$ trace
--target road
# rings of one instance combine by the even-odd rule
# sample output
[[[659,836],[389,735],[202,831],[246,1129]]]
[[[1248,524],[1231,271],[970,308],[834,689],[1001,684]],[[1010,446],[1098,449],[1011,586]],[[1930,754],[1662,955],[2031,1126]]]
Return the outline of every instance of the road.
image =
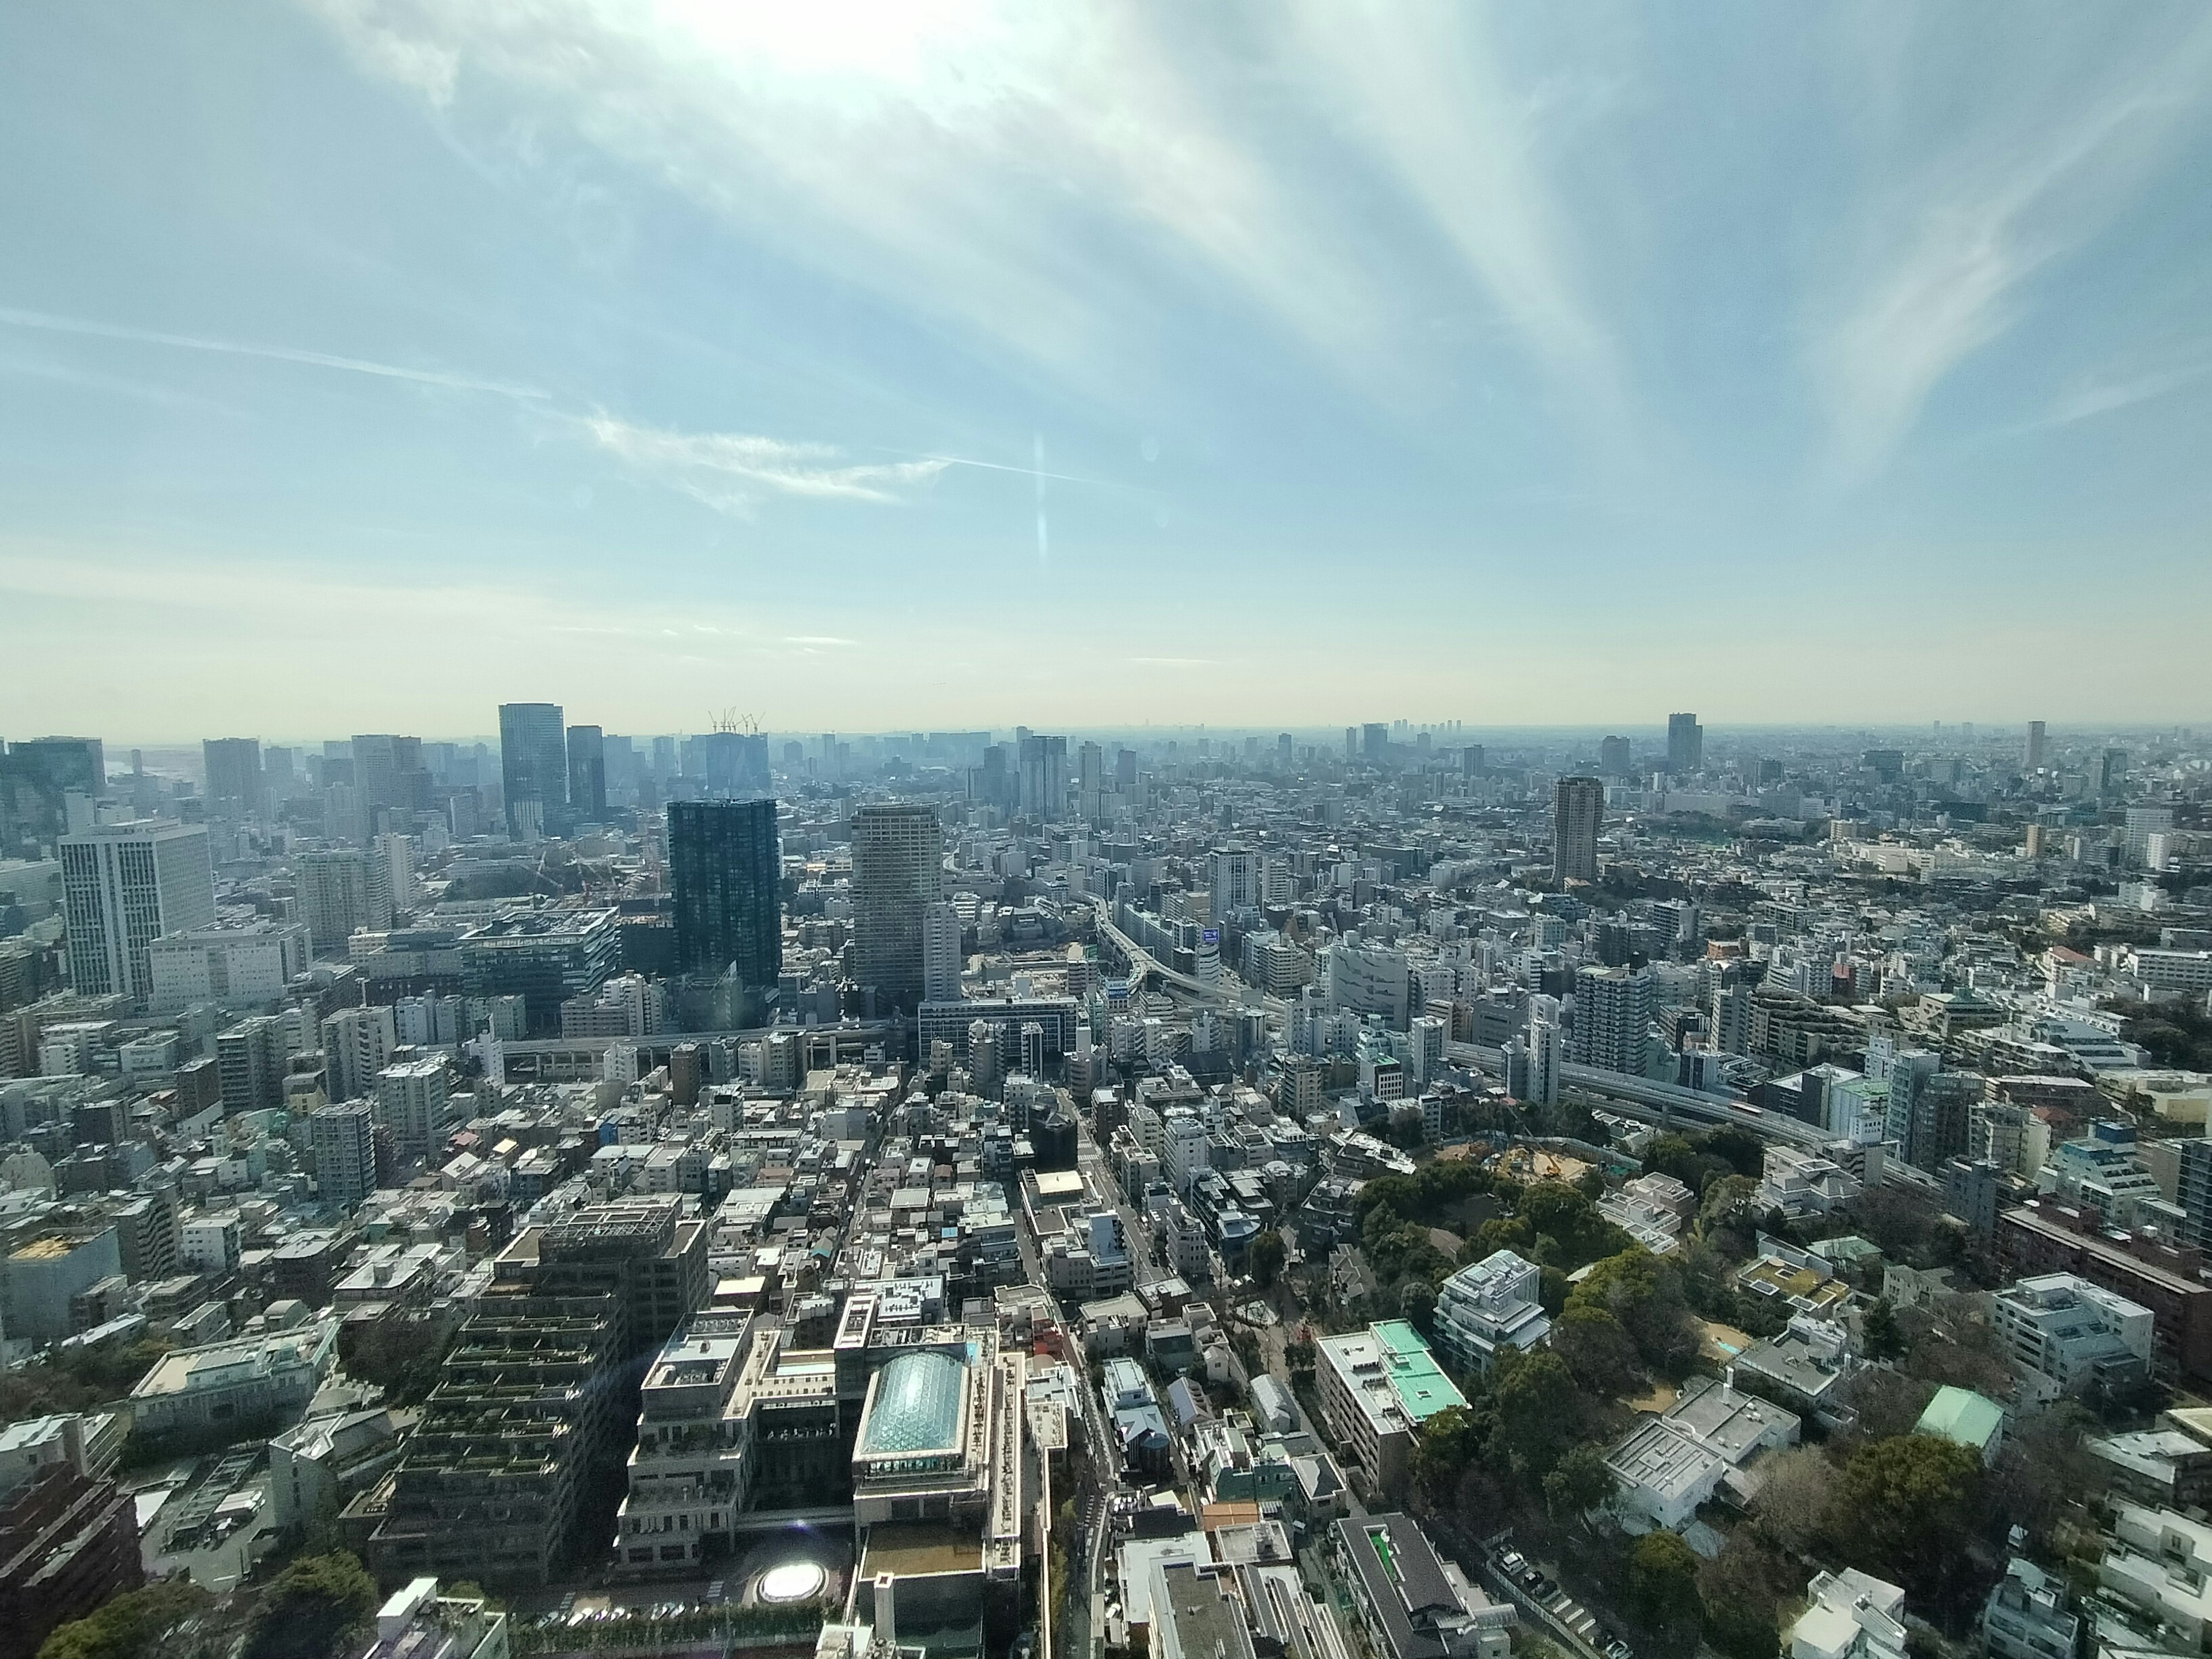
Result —
[[[1112,920],[1110,903],[1102,897],[1093,897],[1098,930],[1121,952],[1130,965],[1132,992],[1146,977],[1154,978],[1200,1000],[1226,1006],[1262,1008],[1279,1018],[1286,1018],[1289,1006],[1284,1000],[1261,993],[1224,971],[1226,984],[1211,984],[1167,967],[1120,929]]]

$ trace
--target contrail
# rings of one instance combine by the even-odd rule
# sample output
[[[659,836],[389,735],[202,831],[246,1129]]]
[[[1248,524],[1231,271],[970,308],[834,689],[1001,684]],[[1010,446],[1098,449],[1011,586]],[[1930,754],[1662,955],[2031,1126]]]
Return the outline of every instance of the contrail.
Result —
[[[1048,568],[1048,542],[1045,507],[1048,476],[1044,471],[1044,441],[1041,430],[1034,434],[1035,485],[1038,554],[1040,568]]]
[[[264,346],[163,332],[9,307],[0,307],[0,324],[35,330],[159,345],[334,369],[442,387],[530,400],[544,399],[548,394],[537,389],[432,370],[416,369],[366,360],[289,348]]]

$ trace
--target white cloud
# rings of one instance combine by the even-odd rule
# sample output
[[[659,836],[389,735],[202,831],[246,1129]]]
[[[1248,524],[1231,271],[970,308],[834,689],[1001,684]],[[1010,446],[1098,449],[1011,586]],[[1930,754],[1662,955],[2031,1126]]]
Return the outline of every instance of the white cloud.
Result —
[[[1352,379],[1373,380],[1392,306],[1366,252],[1296,169],[1273,167],[1241,121],[1265,119],[1277,93],[1233,46],[1209,52],[1204,21],[1176,9],[1153,28],[1139,9],[990,5],[977,0],[818,0],[810,6],[727,5],[715,0],[302,0],[331,25],[364,70],[416,90],[452,131],[508,148],[544,130],[572,132],[793,257],[1098,392],[1130,374],[1130,343],[1154,335],[1167,285],[1188,298],[1224,283]],[[1101,222],[1115,231],[1112,259],[1098,258]]]
[[[1929,396],[1963,361],[2009,330],[2027,310],[2030,279],[2085,247],[2172,154],[2175,141],[2203,110],[2201,89],[2212,61],[2212,24],[2200,23],[2179,37],[2160,27],[2111,45],[2111,15],[2080,13],[2083,32],[2007,30],[2006,50],[2035,54],[2034,62],[1996,67],[1966,54],[1943,60],[1948,72],[1927,75],[1923,84],[1942,105],[1918,111],[1911,102],[1911,44],[1888,40],[1868,58],[1869,105],[1879,126],[1860,161],[1869,179],[1850,245],[1833,261],[1815,309],[1808,361],[1831,424],[1831,470],[1841,482],[1858,482],[1880,469],[1917,420]]]
[[[0,325],[39,331],[157,345],[201,352],[243,356],[416,383],[451,390],[494,394],[524,400],[542,399],[546,394],[533,388],[435,369],[407,367],[316,351],[183,335],[10,307],[0,307]]]
[[[598,445],[641,476],[672,485],[716,510],[745,516],[763,495],[888,503],[902,499],[902,491],[934,478],[953,462],[933,459],[867,464],[850,463],[836,447],[738,434],[688,434],[639,427],[600,415],[582,422]]]
[[[1351,130],[1388,168],[1395,183],[1426,212],[1435,229],[1482,287],[1535,361],[1591,414],[1617,414],[1622,387],[1613,345],[1593,309],[1571,246],[1565,215],[1537,155],[1540,100],[1511,87],[1490,43],[1481,8],[1462,4],[1360,6],[1337,0],[1310,0],[1297,15],[1308,76],[1335,101]]]
[[[2083,386],[2056,400],[2040,417],[2029,424],[2031,428],[2053,428],[2069,425],[2166,396],[2212,374],[2212,361],[2199,361],[2165,370],[2144,374],[2124,380],[2103,381]]]

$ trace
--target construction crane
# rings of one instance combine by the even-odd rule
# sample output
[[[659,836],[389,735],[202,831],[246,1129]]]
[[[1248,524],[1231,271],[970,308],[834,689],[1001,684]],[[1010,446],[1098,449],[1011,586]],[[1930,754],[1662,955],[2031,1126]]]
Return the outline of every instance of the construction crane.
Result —
[[[732,707],[724,710],[719,716],[710,714],[710,727],[714,732],[723,733],[738,733],[748,736],[759,736],[761,729],[757,720],[750,714],[741,714]]]

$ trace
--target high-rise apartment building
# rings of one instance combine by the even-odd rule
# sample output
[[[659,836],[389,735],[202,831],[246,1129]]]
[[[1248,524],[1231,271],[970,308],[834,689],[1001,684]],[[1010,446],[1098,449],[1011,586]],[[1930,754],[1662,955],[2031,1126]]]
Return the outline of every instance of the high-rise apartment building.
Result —
[[[527,842],[562,827],[568,795],[567,757],[563,710],[560,705],[547,703],[510,703],[499,706],[502,787],[507,830],[510,838]]]
[[[387,930],[392,922],[389,856],[369,849],[345,848],[319,850],[301,854],[295,866],[301,915],[308,929],[312,951],[320,958],[343,958],[354,932]]]
[[[1640,1075],[1644,1068],[1650,1029],[1656,1008],[1656,984],[1650,969],[1583,967],[1577,974],[1571,1059],[1576,1064]]]
[[[935,808],[921,804],[882,803],[863,805],[854,812],[851,833],[855,980],[898,1006],[912,1006],[923,989],[923,921],[928,907],[942,898],[942,833]]]
[[[607,805],[606,777],[605,759],[605,740],[602,727],[596,726],[569,726],[566,732],[566,760],[568,777],[568,804],[575,822],[597,823],[604,821]]]
[[[73,988],[83,994],[124,994],[143,1004],[152,994],[149,947],[161,934],[213,926],[216,918],[207,829],[161,820],[89,826],[82,833],[64,837],[59,847],[70,971]]]
[[[1218,925],[1235,911],[1258,908],[1261,904],[1260,855],[1240,844],[1216,849],[1208,856],[1211,867],[1212,919]]]
[[[258,1016],[246,1019],[218,1035],[216,1044],[222,1103],[227,1115],[283,1106],[284,1080],[291,1051],[283,1019],[272,1016]]]
[[[1675,713],[1669,715],[1668,732],[1668,763],[1669,773],[1677,777],[1695,774],[1702,769],[1703,729],[1694,713]]]
[[[373,1109],[362,1102],[328,1104],[310,1114],[310,1145],[315,1161],[315,1176],[319,1193],[323,1200],[349,1207],[362,1201],[375,1188]]]
[[[940,900],[927,906],[923,917],[923,1000],[933,1002],[958,1001],[962,994],[962,976],[965,963],[961,920],[952,904]]]
[[[251,737],[203,740],[203,754],[206,798],[210,810],[221,816],[236,817],[259,814],[264,805],[261,751],[258,739]]]
[[[373,1075],[368,1092],[374,1092],[376,1118],[390,1133],[397,1156],[410,1161],[432,1159],[440,1151],[450,1112],[450,1079],[444,1061],[433,1059],[383,1066]]]
[[[373,1091],[378,1073],[388,1065],[398,1041],[393,1011],[386,1005],[341,1009],[320,1023],[327,1098],[335,1102],[367,1098]]]
[[[1554,794],[1554,880],[1562,884],[1570,880],[1595,883],[1598,876],[1598,838],[1605,805],[1605,787],[1601,779],[1588,777],[1562,777],[1556,781]]]
[[[2025,748],[2025,769],[2031,772],[2041,769],[2045,763],[2046,750],[2046,723],[2042,720],[2034,720],[2028,723]]]
[[[776,801],[764,799],[672,802],[667,808],[667,854],[673,897],[678,968],[684,973],[718,975],[733,967],[741,983],[760,988],[775,984],[781,970],[781,864]]]

